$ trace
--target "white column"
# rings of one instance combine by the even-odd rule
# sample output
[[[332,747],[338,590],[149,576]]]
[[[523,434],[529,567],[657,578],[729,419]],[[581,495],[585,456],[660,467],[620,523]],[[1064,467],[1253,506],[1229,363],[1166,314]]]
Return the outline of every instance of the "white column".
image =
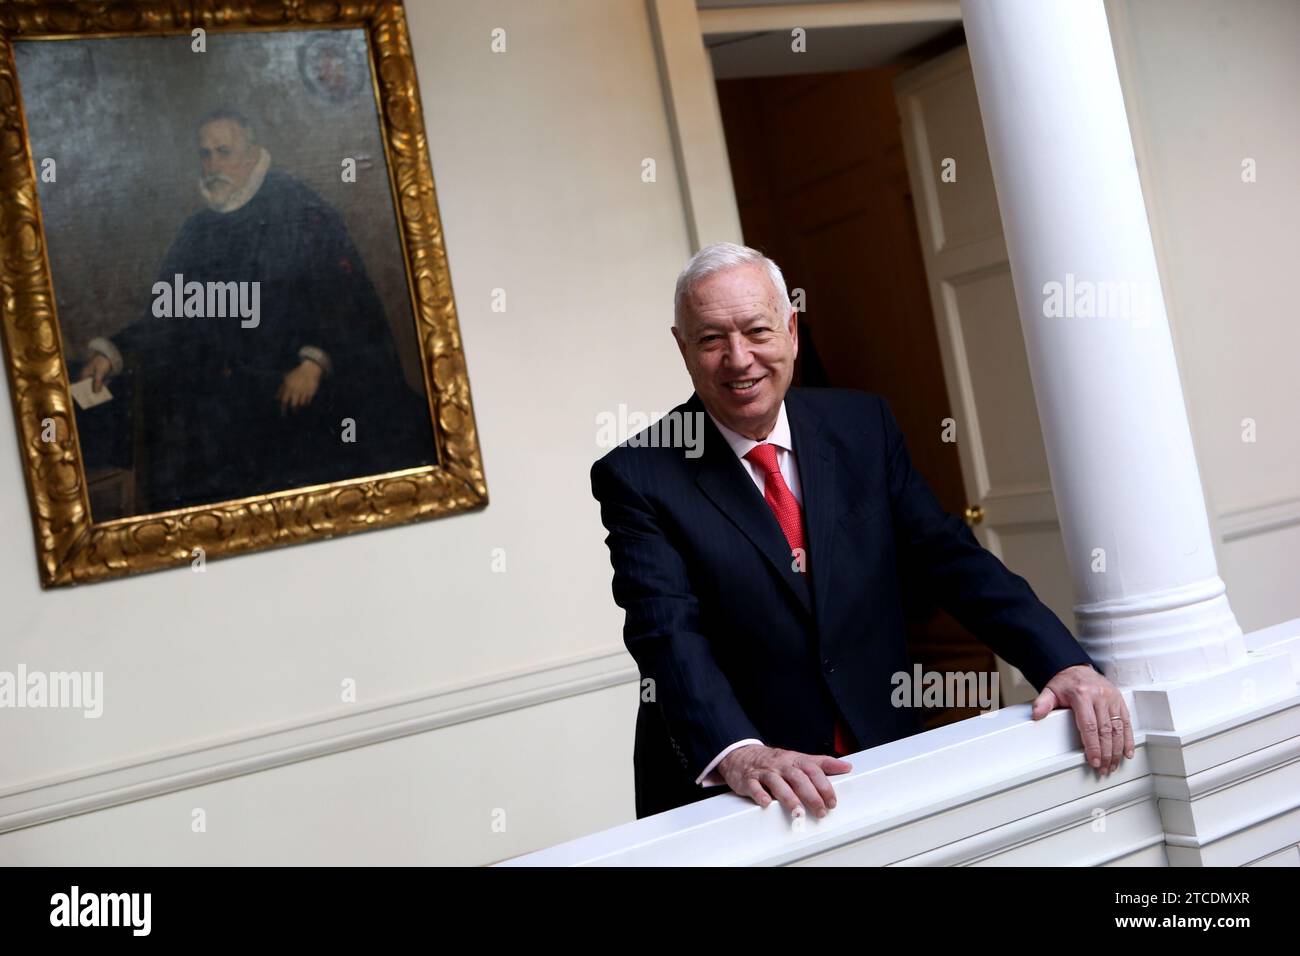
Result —
[[[1125,108],[1102,0],[962,0],[961,5],[1059,516],[1076,596],[1077,634],[1087,650],[1119,686],[1134,687],[1223,675],[1227,697],[1245,679],[1253,695],[1260,688],[1217,569]],[[1240,704],[1229,699],[1216,709],[1195,708],[1202,717]]]

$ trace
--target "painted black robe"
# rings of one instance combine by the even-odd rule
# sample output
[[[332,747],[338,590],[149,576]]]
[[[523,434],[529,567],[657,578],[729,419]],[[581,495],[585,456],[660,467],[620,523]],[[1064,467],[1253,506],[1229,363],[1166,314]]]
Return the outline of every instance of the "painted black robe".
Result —
[[[144,461],[136,463],[149,511],[220,501],[436,462],[426,400],[406,386],[383,308],[339,213],[309,187],[287,174],[271,168],[258,192],[242,207],[228,214],[205,209],[187,219],[167,254],[159,279],[170,286],[178,272],[186,282],[260,282],[260,322],[246,329],[238,316],[157,318],[151,313],[112,338],[125,357],[137,359],[143,377]],[[333,362],[310,406],[282,414],[276,396],[285,375],[300,364],[299,349],[306,345],[323,349]],[[343,442],[344,418],[354,420],[356,442]]]

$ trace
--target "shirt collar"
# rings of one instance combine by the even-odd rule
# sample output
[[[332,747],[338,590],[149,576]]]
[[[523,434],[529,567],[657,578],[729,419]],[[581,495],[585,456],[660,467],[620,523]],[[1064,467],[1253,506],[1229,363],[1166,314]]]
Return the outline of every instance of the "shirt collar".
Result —
[[[793,451],[792,439],[784,399],[779,408],[777,420],[771,432],[764,441],[784,450]],[[746,454],[760,443],[729,428],[721,423],[709,412],[709,416],[737,457],[743,459]]]
[[[233,212],[247,204],[262,186],[271,162],[269,152],[263,147],[259,147],[258,158],[244,185],[230,194],[223,202],[217,203],[213,198],[210,191],[200,178],[199,189],[204,199],[213,210],[223,213]]]

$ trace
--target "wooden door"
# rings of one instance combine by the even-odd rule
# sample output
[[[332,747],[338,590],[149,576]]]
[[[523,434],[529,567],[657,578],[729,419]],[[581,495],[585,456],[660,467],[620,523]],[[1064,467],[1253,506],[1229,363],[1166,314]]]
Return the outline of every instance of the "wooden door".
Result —
[[[905,73],[895,83],[908,169],[913,184],[921,249],[944,374],[956,424],[956,444],[967,502],[982,516],[973,527],[982,544],[1028,581],[1038,595],[1069,626],[1073,620],[1073,594],[1056,512],[974,82],[966,49],[962,47]],[[1004,703],[1032,699],[1034,691],[1021,674],[1001,664]]]

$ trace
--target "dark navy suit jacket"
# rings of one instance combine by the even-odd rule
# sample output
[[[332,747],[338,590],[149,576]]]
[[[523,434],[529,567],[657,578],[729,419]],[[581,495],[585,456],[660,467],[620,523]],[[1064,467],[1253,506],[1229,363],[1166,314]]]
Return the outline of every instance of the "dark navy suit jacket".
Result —
[[[891,706],[892,674],[911,670],[905,645],[903,589],[916,587],[1022,672],[1039,689],[1065,666],[1093,663],[1058,618],[1036,597],[1026,582],[980,545],[962,520],[944,512],[911,463],[898,426],[884,398],[866,393],[825,389],[790,389],[785,402],[802,489],[807,548],[806,573],[796,572],[788,544],[766,501],[695,395],[675,411],[677,415],[698,413],[703,422],[703,454],[688,458],[683,447],[655,447],[656,425],[608,453],[591,470],[593,494],[600,503],[614,572],[612,594],[626,613],[624,639],[642,674],[644,692],[637,720],[634,761],[638,818],[727,791],[727,787],[701,787],[693,782],[721,749],[751,736],[773,747],[830,755],[837,710],[864,750],[919,731],[916,709]]]

